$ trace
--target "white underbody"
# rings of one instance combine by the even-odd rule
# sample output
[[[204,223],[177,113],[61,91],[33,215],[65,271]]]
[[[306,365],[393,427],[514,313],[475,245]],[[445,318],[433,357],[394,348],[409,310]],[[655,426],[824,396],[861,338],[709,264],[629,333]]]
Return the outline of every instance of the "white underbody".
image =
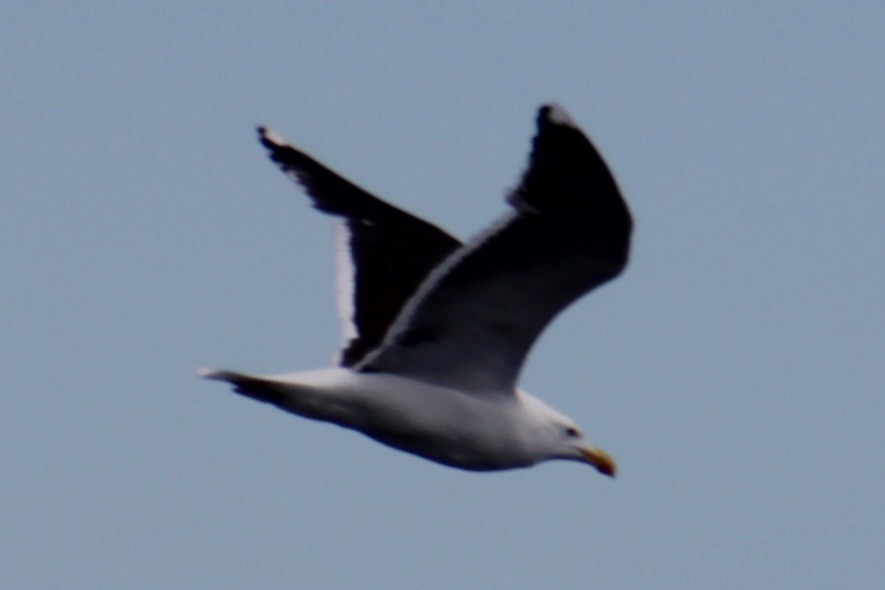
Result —
[[[534,408],[552,411],[536,398],[523,392],[491,392],[486,395],[466,394],[459,391],[389,374],[377,373],[358,373],[342,367],[262,377],[265,383],[274,387],[286,400],[282,409],[304,417],[331,422],[362,432],[380,442],[443,464],[470,470],[494,470],[526,467],[551,457],[538,455],[536,436],[543,436]]]

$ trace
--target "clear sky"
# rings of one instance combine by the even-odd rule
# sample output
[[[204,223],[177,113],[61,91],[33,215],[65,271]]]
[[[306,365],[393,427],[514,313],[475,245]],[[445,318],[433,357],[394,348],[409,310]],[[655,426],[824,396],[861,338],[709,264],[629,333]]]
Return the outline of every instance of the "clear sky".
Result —
[[[7,588],[337,588],[874,589],[885,576],[885,118],[885,4],[878,2],[611,3],[207,2],[83,3],[0,1],[0,368],[5,382],[0,400],[0,577]],[[496,474],[463,473],[385,448],[356,433],[290,416],[194,376],[198,364],[268,373],[326,366],[338,345],[331,226],[268,160],[255,140],[254,125],[266,124],[367,189],[466,238],[504,211],[503,196],[525,166],[537,106],[550,99],[561,102],[598,145],[618,179],[637,219],[632,261],[625,275],[569,309],[538,341],[521,384],[571,416],[620,462],[616,481],[572,462]]]

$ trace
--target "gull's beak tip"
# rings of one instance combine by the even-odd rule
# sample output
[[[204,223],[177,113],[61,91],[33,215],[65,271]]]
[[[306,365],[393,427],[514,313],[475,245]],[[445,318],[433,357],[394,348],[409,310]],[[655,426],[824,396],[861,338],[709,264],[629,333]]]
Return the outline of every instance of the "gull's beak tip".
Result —
[[[582,450],[583,460],[591,465],[603,474],[613,478],[616,476],[617,468],[615,461],[609,454],[601,449],[594,447],[588,447]]]

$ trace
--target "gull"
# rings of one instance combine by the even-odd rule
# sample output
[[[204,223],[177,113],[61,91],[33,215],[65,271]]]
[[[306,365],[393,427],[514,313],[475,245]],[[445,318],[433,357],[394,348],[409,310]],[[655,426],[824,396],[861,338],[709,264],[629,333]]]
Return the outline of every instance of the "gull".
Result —
[[[577,299],[621,273],[628,260],[632,218],[614,178],[597,150],[560,105],[549,104],[540,107],[527,169],[506,199],[511,209],[500,219],[465,243],[437,227],[366,192],[266,128],[258,127],[259,139],[273,161],[306,192],[317,209],[336,218],[339,311],[343,322],[344,342],[336,367],[264,376],[217,369],[199,368],[199,376],[229,383],[237,393],[303,417],[333,423],[360,432],[388,446],[446,465],[472,471],[489,471],[528,467],[550,459],[585,462],[607,476],[615,476],[615,462],[605,451],[590,443],[573,420],[516,386],[530,347],[556,315]]]

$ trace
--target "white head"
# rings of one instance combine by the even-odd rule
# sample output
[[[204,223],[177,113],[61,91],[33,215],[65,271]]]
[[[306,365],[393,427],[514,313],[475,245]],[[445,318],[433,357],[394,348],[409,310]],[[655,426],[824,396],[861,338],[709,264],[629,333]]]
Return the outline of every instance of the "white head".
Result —
[[[588,443],[577,424],[572,420],[535,397],[520,391],[520,398],[533,427],[531,430],[533,439],[531,445],[538,456],[538,461],[558,459],[579,461],[591,465],[603,474],[614,477],[616,472],[616,464],[608,453]]]

